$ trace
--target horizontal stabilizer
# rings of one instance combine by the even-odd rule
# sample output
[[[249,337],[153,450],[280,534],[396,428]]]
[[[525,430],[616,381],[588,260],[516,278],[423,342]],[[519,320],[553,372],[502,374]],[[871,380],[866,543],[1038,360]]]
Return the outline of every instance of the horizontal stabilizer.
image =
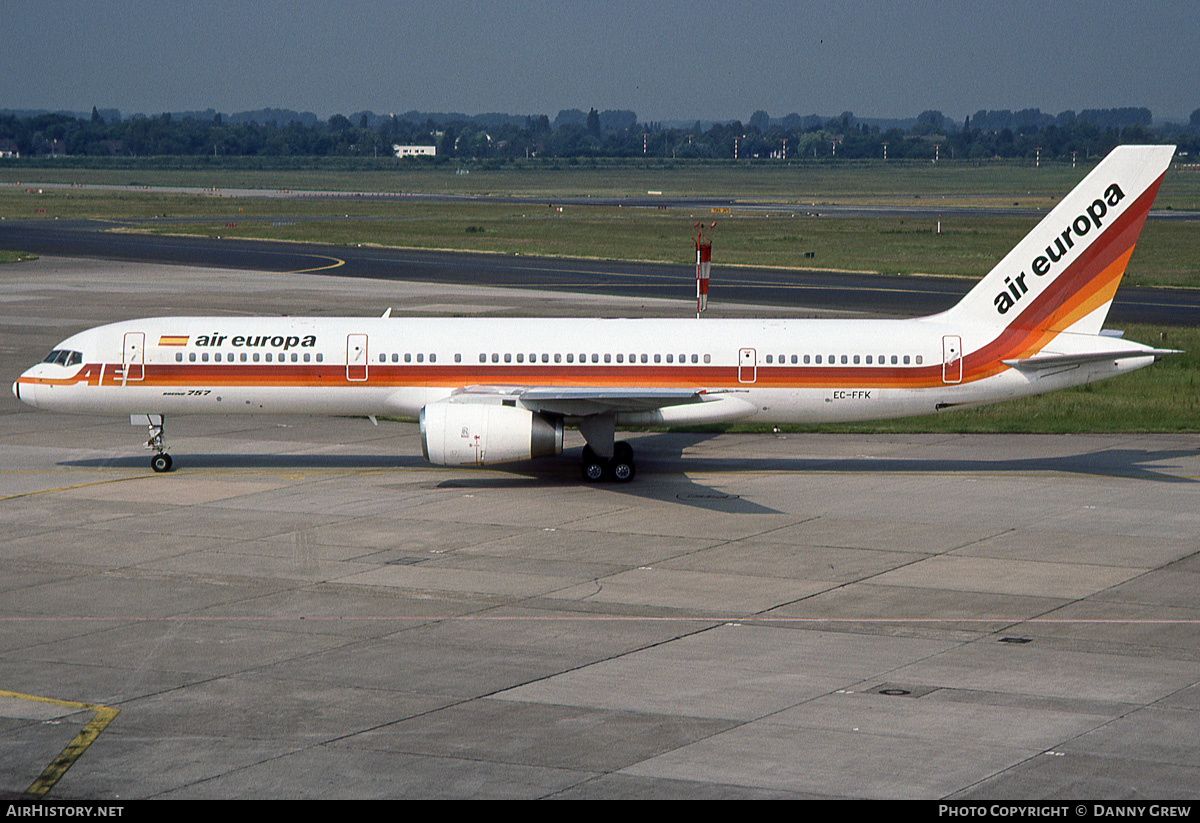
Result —
[[[1080,354],[1050,354],[1020,359],[1008,359],[1001,361],[1006,365],[1022,371],[1037,371],[1045,369],[1083,365],[1089,363],[1139,357],[1153,357],[1157,360],[1165,355],[1184,353],[1180,350],[1156,349],[1144,349],[1097,352],[1091,352]]]

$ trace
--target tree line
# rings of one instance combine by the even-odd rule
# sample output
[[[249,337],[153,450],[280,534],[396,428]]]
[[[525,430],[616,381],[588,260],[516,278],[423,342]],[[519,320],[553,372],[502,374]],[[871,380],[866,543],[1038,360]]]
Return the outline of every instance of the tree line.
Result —
[[[931,110],[905,121],[862,121],[849,112],[832,118],[791,114],[777,120],[758,110],[747,120],[686,126],[639,122],[633,112],[564,110],[552,122],[548,116],[410,114],[383,116],[368,112],[319,120],[315,115],[271,110],[228,117],[216,112],[105,117],[95,108],[90,117],[56,113],[0,113],[0,152],[18,152],[23,157],[62,156],[113,157],[185,156],[248,157],[392,157],[394,145],[435,145],[437,158],[405,162],[444,162],[449,159],[588,158],[688,158],[712,160],[873,159],[947,159],[1034,158],[1066,160],[1100,157],[1121,143],[1175,143],[1190,156],[1200,152],[1200,108],[1193,112],[1188,123],[1157,125],[1145,108],[1098,109],[1049,115],[1034,108],[1016,112],[980,110],[960,123]]]

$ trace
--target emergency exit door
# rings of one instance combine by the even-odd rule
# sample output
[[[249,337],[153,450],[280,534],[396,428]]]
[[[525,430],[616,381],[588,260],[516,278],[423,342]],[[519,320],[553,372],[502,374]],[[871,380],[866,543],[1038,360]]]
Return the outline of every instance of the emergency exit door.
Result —
[[[351,381],[366,381],[368,377],[368,338],[366,334],[348,334],[347,339],[346,370],[346,380]]]
[[[956,384],[962,381],[963,370],[961,337],[954,335],[943,336],[943,382],[949,384]]]
[[[738,382],[744,384],[756,382],[756,350],[752,348],[742,348],[739,351]]]

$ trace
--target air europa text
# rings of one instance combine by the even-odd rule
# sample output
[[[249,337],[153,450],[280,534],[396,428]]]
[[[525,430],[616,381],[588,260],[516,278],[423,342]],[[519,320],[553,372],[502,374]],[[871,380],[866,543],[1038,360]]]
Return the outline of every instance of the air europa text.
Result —
[[[1117,184],[1113,183],[1106,189],[1103,198],[1097,198],[1062,231],[1046,248],[1044,254],[1037,255],[1031,262],[1030,267],[1034,274],[1041,277],[1049,273],[1053,264],[1060,262],[1074,245],[1076,238],[1082,238],[1094,228],[1099,230],[1110,207],[1114,207],[1126,196]],[[1027,273],[1023,270],[1018,276],[1005,278],[1006,289],[997,294],[994,301],[998,314],[1005,315],[1030,289],[1026,281]]]
[[[238,335],[231,338],[226,335],[198,335],[194,344],[199,347],[215,347],[228,345],[234,347],[260,347],[281,348],[285,350],[295,347],[311,348],[316,346],[316,335],[308,335],[303,337],[295,336]]]

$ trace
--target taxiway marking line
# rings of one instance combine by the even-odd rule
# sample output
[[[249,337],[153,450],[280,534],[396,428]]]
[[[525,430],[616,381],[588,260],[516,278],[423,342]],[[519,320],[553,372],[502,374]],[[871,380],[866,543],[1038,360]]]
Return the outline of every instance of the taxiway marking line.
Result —
[[[0,697],[6,697],[44,703],[77,709],[94,711],[95,715],[52,762],[41,773],[25,792],[26,798],[39,799],[43,798],[106,728],[119,713],[121,709],[1,690]]]

